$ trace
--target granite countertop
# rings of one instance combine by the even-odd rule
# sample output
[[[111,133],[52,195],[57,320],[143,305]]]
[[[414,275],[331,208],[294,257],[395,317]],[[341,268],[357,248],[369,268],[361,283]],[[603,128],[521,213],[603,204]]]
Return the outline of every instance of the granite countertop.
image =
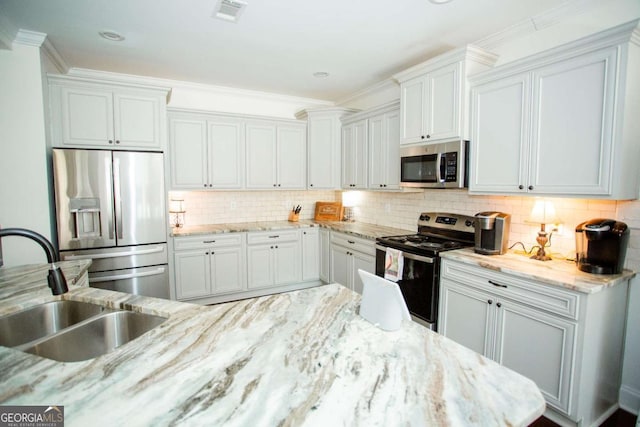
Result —
[[[77,286],[62,298],[96,303],[169,317],[165,323],[111,353],[83,362],[61,363],[0,346],[0,405],[64,405],[67,425],[223,425],[227,426],[326,425],[527,425],[542,414],[546,405],[534,382],[415,323],[407,323],[397,332],[383,332],[357,315],[360,296],[338,284],[209,306],[202,306]],[[43,302],[48,291],[45,278],[38,289],[26,270],[24,284],[13,274],[9,280],[0,279],[1,306],[5,313]],[[34,299],[26,301],[23,293],[15,293],[28,283]],[[49,300],[61,298],[48,295]]]
[[[520,278],[534,280],[584,293],[595,293],[612,286],[625,282],[637,274],[630,270],[624,270],[621,274],[605,275],[592,274],[580,271],[573,261],[554,259],[547,261],[531,260],[529,256],[510,252],[503,255],[484,255],[476,253],[470,248],[443,252],[440,257],[497,271],[511,274]]]
[[[211,234],[241,232],[264,231],[294,228],[322,227],[367,239],[374,240],[379,237],[398,235],[411,234],[415,233],[416,231],[358,222],[328,221],[302,220],[296,222],[282,221],[271,221],[198,225],[177,228],[173,228],[170,234],[171,237],[194,236],[205,234]]]

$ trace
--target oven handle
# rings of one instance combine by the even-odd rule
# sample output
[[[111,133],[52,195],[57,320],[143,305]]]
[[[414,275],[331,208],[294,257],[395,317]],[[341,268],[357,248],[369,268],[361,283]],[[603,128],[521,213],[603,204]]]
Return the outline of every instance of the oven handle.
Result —
[[[402,252],[404,258],[410,259],[418,261],[427,263],[432,264],[436,261],[435,260],[434,258],[417,255],[412,253]],[[386,252],[387,247],[386,247],[376,244],[375,247],[378,251],[379,250]]]

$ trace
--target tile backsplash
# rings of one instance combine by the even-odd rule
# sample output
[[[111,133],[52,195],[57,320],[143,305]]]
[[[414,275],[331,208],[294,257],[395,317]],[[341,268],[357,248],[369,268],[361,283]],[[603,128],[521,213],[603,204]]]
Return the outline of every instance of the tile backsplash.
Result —
[[[302,204],[301,219],[313,219],[316,201],[332,201],[341,200],[354,206],[354,217],[356,221],[416,231],[416,222],[419,214],[424,211],[451,212],[473,215],[482,211],[498,211],[510,213],[512,217],[509,246],[521,241],[528,252],[536,243],[535,238],[540,225],[526,222],[535,201],[535,197],[489,196],[472,196],[465,190],[428,190],[412,192],[338,191],[327,190],[323,191],[207,191],[169,192],[169,198],[181,198],[185,200],[185,225],[285,220],[294,205]],[[597,217],[612,218],[625,222],[632,228],[630,242],[627,254],[627,266],[636,270],[640,269],[640,201],[615,201],[557,198],[548,198],[554,205],[558,215],[563,222],[551,238],[551,247],[547,250],[552,256],[575,257],[575,228],[580,222]]]

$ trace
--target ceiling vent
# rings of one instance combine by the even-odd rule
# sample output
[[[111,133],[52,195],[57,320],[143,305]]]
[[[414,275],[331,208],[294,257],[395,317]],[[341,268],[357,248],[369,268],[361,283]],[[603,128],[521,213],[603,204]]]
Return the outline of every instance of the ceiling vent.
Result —
[[[225,20],[231,22],[237,22],[239,17],[244,10],[247,4],[246,2],[239,0],[219,0],[218,4],[216,8],[214,16],[217,18]]]

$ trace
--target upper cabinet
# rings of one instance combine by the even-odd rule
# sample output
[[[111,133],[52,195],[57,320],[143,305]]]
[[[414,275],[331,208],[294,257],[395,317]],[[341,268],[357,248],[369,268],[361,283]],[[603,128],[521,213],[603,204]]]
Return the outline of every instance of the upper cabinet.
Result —
[[[444,54],[395,75],[394,77],[400,84],[401,97],[400,110],[400,144],[406,144],[426,142],[457,138],[467,139],[467,119],[468,93],[467,76],[487,69],[495,63],[496,56],[473,46],[468,46]]]
[[[297,123],[262,121],[252,121],[247,123],[246,128],[247,159],[246,164],[246,189],[306,189],[306,125]]]
[[[244,135],[244,124],[240,119],[224,116],[172,111],[169,116],[171,183],[173,189],[238,189],[243,187]]]
[[[512,63],[472,77],[472,98],[470,192],[474,193],[555,195],[620,199],[634,199],[638,197],[637,161],[640,151],[637,139],[640,134],[639,113],[640,83],[630,77],[640,73],[640,50],[637,44],[630,40],[635,27],[633,22]]]
[[[58,147],[81,147],[122,149],[163,150],[165,145],[166,121],[166,103],[169,89],[108,83],[79,78],[49,75],[49,79],[52,146]]]
[[[307,189],[337,189],[341,187],[341,118],[358,110],[336,107],[304,110],[295,115],[297,119],[307,119]]]
[[[361,119],[342,126],[342,187],[346,189],[367,189],[367,163],[368,141],[367,133],[368,129],[368,124],[367,119]]]

